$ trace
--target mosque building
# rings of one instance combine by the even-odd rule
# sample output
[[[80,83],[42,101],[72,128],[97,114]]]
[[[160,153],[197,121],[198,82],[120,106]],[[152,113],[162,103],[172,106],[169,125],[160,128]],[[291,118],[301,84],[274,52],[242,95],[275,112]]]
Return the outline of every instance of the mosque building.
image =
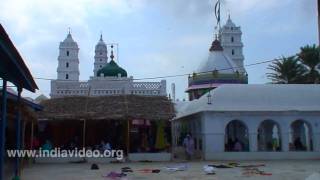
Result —
[[[128,76],[127,71],[118,65],[115,60],[113,45],[111,45],[111,51],[109,57],[108,46],[104,41],[101,34],[100,39],[95,48],[94,63],[93,74],[87,82],[79,81],[79,77],[80,73],[79,68],[79,56],[78,58],[79,48],[77,42],[73,40],[70,31],[64,41],[60,43],[59,50],[57,74],[57,79],[51,81],[51,92],[50,94],[51,98],[65,97],[70,96],[102,96],[115,95],[128,94],[148,96],[166,96],[166,81],[162,80],[159,82],[134,82],[134,78],[132,76]]]

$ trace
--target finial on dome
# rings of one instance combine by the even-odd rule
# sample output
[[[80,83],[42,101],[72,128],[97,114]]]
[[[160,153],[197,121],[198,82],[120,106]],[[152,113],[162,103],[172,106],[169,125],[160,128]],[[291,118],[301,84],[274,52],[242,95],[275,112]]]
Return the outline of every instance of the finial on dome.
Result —
[[[110,57],[112,61],[114,58],[113,49],[113,45],[111,45],[111,54]]]
[[[68,33],[66,39],[72,39],[71,30],[70,26],[69,28],[68,26]]]
[[[231,14],[229,9],[228,11],[228,20],[231,20],[231,15],[229,14]]]
[[[102,31],[100,31],[100,41],[103,41]]]

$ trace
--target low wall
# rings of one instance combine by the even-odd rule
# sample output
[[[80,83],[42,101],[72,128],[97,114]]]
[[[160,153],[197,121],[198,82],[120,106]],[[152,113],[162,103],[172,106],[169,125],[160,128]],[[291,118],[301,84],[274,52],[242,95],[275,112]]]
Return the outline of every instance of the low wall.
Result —
[[[34,159],[35,161],[35,163],[69,163],[76,162],[74,163],[84,161],[84,158],[76,157],[54,157],[56,158],[52,157],[38,157]]]
[[[220,152],[216,153],[206,153],[205,156],[205,160],[300,160],[304,159],[308,160],[313,159],[320,159],[320,152]]]
[[[157,161],[155,162],[170,161],[171,159],[171,153],[129,153],[128,158],[129,160],[134,161]]]
[[[84,162],[84,160],[89,163],[109,163],[112,161],[116,161],[116,158],[90,158],[70,157],[59,157],[55,158],[47,157],[38,157],[34,159],[36,163],[79,163]],[[131,161],[152,161],[157,162],[170,161],[171,159],[171,153],[131,153],[128,155],[128,159]]]

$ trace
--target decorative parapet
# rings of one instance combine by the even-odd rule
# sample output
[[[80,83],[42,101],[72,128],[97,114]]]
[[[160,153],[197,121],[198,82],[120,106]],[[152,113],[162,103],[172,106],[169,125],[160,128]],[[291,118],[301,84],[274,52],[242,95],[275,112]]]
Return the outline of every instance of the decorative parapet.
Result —
[[[133,89],[146,90],[159,90],[161,87],[161,82],[134,82],[133,85]]]
[[[132,87],[132,94],[136,94],[151,95],[155,95],[166,96],[166,82],[167,81],[163,80],[159,82],[133,82]]]
[[[59,97],[70,96],[84,96],[88,95],[89,91],[89,84],[88,82],[70,81],[61,81],[53,80],[55,81],[51,81],[51,92],[50,96],[53,98]]]
[[[166,81],[164,80],[157,82],[134,82],[132,77],[128,78],[116,77],[92,77],[88,82],[70,81],[63,81],[57,80],[51,81],[51,92],[50,96],[53,98],[69,96],[104,96],[109,95],[130,94],[148,96],[166,96]]]
[[[191,76],[188,79],[188,83],[190,87],[192,85],[207,84],[248,84],[248,79],[247,74],[241,73],[238,72],[233,74],[229,74],[221,73],[217,71],[212,71],[214,72],[202,73],[196,73]]]

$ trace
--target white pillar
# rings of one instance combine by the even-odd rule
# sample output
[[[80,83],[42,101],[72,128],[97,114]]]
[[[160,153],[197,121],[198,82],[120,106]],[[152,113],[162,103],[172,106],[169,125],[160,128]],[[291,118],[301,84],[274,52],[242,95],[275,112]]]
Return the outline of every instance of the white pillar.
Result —
[[[288,152],[289,150],[289,142],[290,132],[286,131],[282,131],[281,134],[281,150],[284,152]]]
[[[251,132],[253,133],[249,133],[249,148],[250,152],[256,152],[257,150],[257,132]]]
[[[313,140],[312,138],[313,144],[313,151],[320,152],[320,132],[317,132],[313,134]]]

